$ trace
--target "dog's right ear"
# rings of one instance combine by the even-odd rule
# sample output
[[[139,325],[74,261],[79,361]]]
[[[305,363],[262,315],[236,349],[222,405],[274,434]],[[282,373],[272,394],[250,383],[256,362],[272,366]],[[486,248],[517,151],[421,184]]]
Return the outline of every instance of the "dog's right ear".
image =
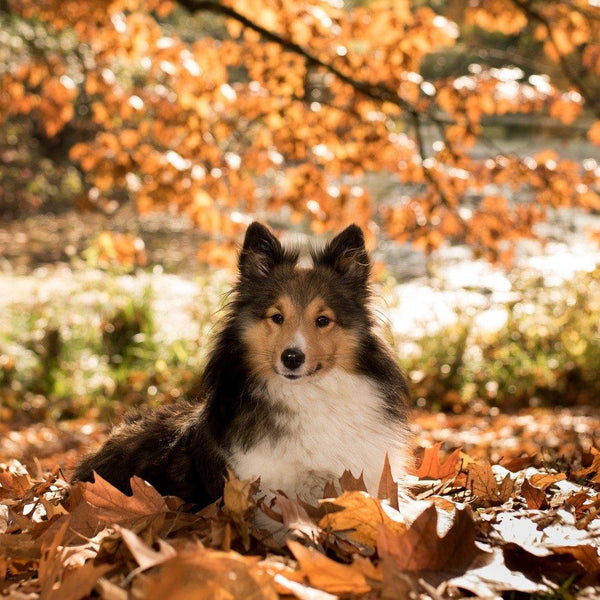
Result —
[[[238,266],[242,278],[254,279],[268,276],[273,267],[284,260],[284,252],[281,244],[268,228],[258,222],[253,222],[247,229],[242,249],[239,257]]]

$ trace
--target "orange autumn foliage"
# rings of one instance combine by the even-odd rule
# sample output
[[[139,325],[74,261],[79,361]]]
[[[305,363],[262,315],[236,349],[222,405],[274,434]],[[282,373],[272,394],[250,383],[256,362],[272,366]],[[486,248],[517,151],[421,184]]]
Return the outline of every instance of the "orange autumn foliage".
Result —
[[[557,156],[548,160],[494,151],[483,157],[473,151],[486,119],[509,115],[545,117],[568,126],[585,120],[589,142],[600,145],[600,45],[600,8],[579,0],[546,3],[536,0],[451,2],[432,7],[407,0],[344,4],[313,0],[285,2],[281,0],[8,0],[9,13],[25,26],[39,21],[49,37],[62,40],[39,49],[27,35],[0,71],[0,124],[23,118],[32,119],[48,139],[65,139],[70,159],[83,171],[89,196],[134,201],[141,212],[166,209],[184,212],[208,236],[199,258],[227,265],[231,246],[252,215],[270,215],[323,233],[353,220],[367,229],[431,252],[447,240],[469,242],[479,254],[508,264],[515,240],[532,235],[535,224],[545,218],[545,207],[579,207],[597,210],[600,205],[600,169],[597,162],[577,163]],[[528,75],[507,60],[503,68],[474,63],[466,73],[425,77],[423,65],[439,53],[448,52],[472,26],[509,35],[527,36],[538,43],[544,72]],[[375,203],[362,178],[373,170],[414,191]],[[480,196],[474,207],[461,211],[465,196]],[[204,27],[194,37],[193,26]]]

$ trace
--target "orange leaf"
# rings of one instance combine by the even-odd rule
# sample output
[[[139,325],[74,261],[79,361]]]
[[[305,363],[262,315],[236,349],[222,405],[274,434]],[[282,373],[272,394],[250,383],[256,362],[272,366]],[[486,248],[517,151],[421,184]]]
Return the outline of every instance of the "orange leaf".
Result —
[[[319,526],[323,529],[335,532],[344,532],[347,537],[361,544],[375,547],[379,529],[381,525],[386,525],[388,529],[398,532],[404,531],[406,527],[404,523],[394,520],[387,514],[379,501],[363,492],[356,491],[345,493],[330,503],[345,510],[326,514],[319,522]]]
[[[449,479],[455,476],[458,468],[460,453],[460,449],[454,450],[450,456],[442,463],[438,454],[440,454],[441,442],[429,448],[425,448],[423,458],[419,467],[416,471],[416,475],[422,479],[439,479],[444,480]]]
[[[308,580],[311,586],[335,594],[361,594],[369,592],[371,588],[368,584],[362,570],[354,565],[346,565],[338,563],[328,558],[313,548],[308,548],[293,540],[288,540],[287,545],[299,564],[302,573]]]
[[[589,130],[587,134],[589,141],[595,145],[600,145],[600,121],[596,121]]]
[[[113,486],[96,473],[94,473],[95,479],[93,483],[81,483],[83,496],[86,503],[95,508],[95,516],[103,522],[118,523],[146,522],[158,516],[167,513],[169,509],[163,497],[149,484],[137,476],[131,478],[132,495],[128,496]]]

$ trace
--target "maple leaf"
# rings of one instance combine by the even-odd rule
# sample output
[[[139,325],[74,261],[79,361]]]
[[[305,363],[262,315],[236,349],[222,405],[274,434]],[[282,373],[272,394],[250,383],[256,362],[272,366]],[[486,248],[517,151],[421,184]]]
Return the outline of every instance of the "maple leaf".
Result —
[[[352,472],[346,469],[338,481],[339,481],[341,488],[343,492],[358,491],[362,491],[367,492],[367,489],[364,480],[362,471],[358,478],[355,478],[352,473]]]
[[[507,474],[500,484],[497,483],[489,461],[481,461],[483,462],[470,464],[468,470],[467,486],[475,497],[486,506],[490,506],[504,503],[512,496],[514,489],[514,483],[509,474]]]
[[[545,494],[543,490],[531,484],[529,480],[525,479],[521,487],[521,495],[525,498],[528,508],[535,509],[547,508],[549,505]]]
[[[441,442],[440,442],[431,447],[425,448],[421,463],[416,470],[416,475],[421,479],[438,479],[445,480],[454,477],[457,473],[460,455],[460,448],[455,450],[442,462],[440,455]]]
[[[148,483],[136,476],[131,478],[131,485],[132,495],[126,495],[100,476],[94,472],[94,482],[81,482],[83,497],[86,502],[97,509],[99,518],[106,521],[118,522],[131,516],[148,516],[165,512],[169,509],[164,498]]]
[[[398,520],[394,520],[387,514],[386,509],[378,500],[363,492],[346,492],[339,497],[327,503],[344,509],[340,511],[326,514],[319,522],[319,527],[327,531],[342,533],[349,539],[368,546],[375,547],[378,539],[379,527],[385,524],[392,531],[398,533],[404,531],[406,527],[398,513]]]
[[[386,561],[391,561],[396,568],[406,571],[465,571],[481,551],[475,544],[476,531],[471,511],[467,508],[455,511],[453,523],[450,528],[442,538],[438,533],[438,515],[436,507],[431,505],[417,517],[405,532],[397,534],[384,525],[380,530],[377,545],[380,556]]]

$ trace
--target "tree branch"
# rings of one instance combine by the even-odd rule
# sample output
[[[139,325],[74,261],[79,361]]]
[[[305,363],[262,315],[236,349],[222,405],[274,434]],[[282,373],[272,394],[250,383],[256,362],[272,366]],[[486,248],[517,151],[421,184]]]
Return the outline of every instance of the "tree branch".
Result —
[[[429,112],[421,113],[417,108],[394,91],[382,84],[373,84],[369,82],[356,79],[341,71],[336,67],[318,57],[302,46],[256,23],[249,18],[230,7],[213,0],[178,0],[178,3],[192,13],[205,10],[234,19],[242,25],[260,34],[263,39],[276,43],[285,49],[304,57],[308,65],[319,67],[325,70],[363,95],[379,102],[390,102],[409,114],[409,120],[414,129],[418,152],[421,159],[421,164],[426,181],[436,190],[443,205],[449,206],[450,204],[439,182],[432,171],[423,164],[427,158],[427,154],[422,134],[422,119],[426,118],[437,125],[442,130],[449,124],[447,119],[436,117]]]
[[[368,82],[356,79],[346,74],[333,65],[321,59],[302,46],[260,25],[234,9],[213,0],[178,0],[179,4],[192,12],[205,10],[234,19],[242,25],[258,33],[266,40],[276,43],[282,47],[305,58],[308,64],[314,66],[322,68],[367,97],[382,102],[390,102],[412,115],[418,114],[418,110],[411,104],[394,91],[381,84],[372,84]]]

